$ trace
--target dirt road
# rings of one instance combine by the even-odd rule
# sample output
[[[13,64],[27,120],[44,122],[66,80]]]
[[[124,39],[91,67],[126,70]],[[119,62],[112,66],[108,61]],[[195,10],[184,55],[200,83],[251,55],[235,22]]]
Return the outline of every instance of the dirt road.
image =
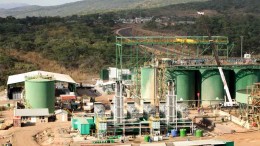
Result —
[[[221,139],[234,141],[235,142],[235,146],[260,146],[260,131],[256,131],[254,132],[239,133],[231,134],[227,134],[220,136],[214,138],[218,139]]]
[[[1,135],[11,135],[12,133],[12,137],[8,138],[4,140],[0,140],[1,145],[2,144],[6,142],[6,141],[10,139],[13,145],[14,146],[38,146],[38,145],[34,139],[34,135],[35,135],[40,132],[44,131],[44,130],[49,128],[53,129],[58,128],[65,128],[69,127],[70,123],[71,122],[64,122],[66,123],[60,122],[52,122],[54,123],[39,124],[35,126],[19,127],[13,127],[7,131],[3,132],[4,131],[1,131]]]

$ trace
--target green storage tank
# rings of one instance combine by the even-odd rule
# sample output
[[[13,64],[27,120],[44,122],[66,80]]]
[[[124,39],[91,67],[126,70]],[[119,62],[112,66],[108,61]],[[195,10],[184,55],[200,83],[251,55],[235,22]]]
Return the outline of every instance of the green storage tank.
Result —
[[[78,129],[77,124],[78,126],[77,119],[73,118],[72,118],[71,121],[72,128],[75,130]]]
[[[200,69],[202,81],[201,82],[201,100],[202,105],[209,106],[207,105],[214,104],[218,104],[221,102],[223,102],[225,93],[224,88],[224,87],[219,71],[216,69],[208,70],[204,69]],[[228,72],[224,71],[227,83],[229,82],[229,76]],[[216,100],[220,100],[221,101],[216,101]]]
[[[185,137],[186,135],[186,129],[180,129],[180,137]]]
[[[236,91],[244,89],[247,89],[247,86],[250,86],[254,84],[255,83],[260,81],[260,70],[252,69],[235,69],[234,72],[235,70],[236,78],[235,80],[236,84],[235,82],[236,87]]]
[[[131,80],[131,75],[126,74],[122,74],[122,80]]]
[[[100,72],[100,79],[103,80],[108,80],[109,78],[109,73],[108,69],[102,69]]]
[[[155,96],[156,92],[155,86],[156,82],[155,76],[156,78],[156,72],[155,68],[142,68],[141,71],[141,96],[143,100],[144,98],[144,101],[151,101],[152,105],[154,103],[153,101],[155,100],[156,94]]]
[[[77,122],[77,128],[79,131],[81,135],[89,135],[90,133],[90,125],[87,120],[86,118],[82,117],[78,117],[76,118]]]
[[[145,135],[144,137],[144,141],[147,142],[149,142],[150,138],[150,136],[149,135]]]
[[[29,107],[34,108],[47,108],[49,109],[49,113],[54,113],[55,107],[54,108],[55,100],[55,85],[53,80],[39,78],[35,79],[25,80],[25,96]]]
[[[94,129],[95,128],[94,119],[91,117],[86,117],[86,119],[89,124],[91,129]]]
[[[203,135],[203,131],[201,130],[196,130],[195,135],[197,137],[202,137]]]
[[[78,129],[81,135],[89,135],[90,133],[90,125],[87,123],[79,123],[78,125]]]
[[[236,93],[236,101],[240,103],[248,104],[248,102],[251,104],[250,100],[249,102],[248,99],[248,98],[250,95],[251,90],[243,89],[242,90],[238,90]]]
[[[166,75],[167,78],[166,81],[173,80],[175,80],[176,86],[176,92],[178,100],[182,99],[183,100],[194,100],[195,98],[195,71],[189,70],[180,70],[168,69]]]

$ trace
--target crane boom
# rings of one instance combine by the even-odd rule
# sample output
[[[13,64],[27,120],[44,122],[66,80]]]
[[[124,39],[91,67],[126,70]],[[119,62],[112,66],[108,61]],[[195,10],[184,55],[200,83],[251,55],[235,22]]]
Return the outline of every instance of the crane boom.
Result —
[[[226,80],[224,73],[222,69],[220,60],[219,59],[218,53],[215,47],[213,40],[212,41],[210,36],[209,39],[210,37],[210,44],[211,48],[212,48],[216,63],[217,63],[218,69],[224,86],[224,89],[228,98],[228,102],[224,102],[224,106],[233,106],[235,104],[232,100],[231,96]]]

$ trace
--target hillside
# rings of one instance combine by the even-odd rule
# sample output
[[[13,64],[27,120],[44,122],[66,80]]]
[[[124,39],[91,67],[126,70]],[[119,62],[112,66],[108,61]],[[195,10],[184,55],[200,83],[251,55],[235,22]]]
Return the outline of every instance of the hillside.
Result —
[[[39,69],[44,70],[69,74],[73,76],[78,81],[85,81],[91,78],[93,74],[97,74],[103,66],[104,67],[114,65],[114,42],[113,29],[114,25],[113,21],[110,21],[109,16],[104,15],[103,19],[98,19],[99,15],[90,15],[92,16],[72,17],[65,18],[47,17],[45,18],[29,17],[22,19],[16,19],[12,17],[4,18],[0,18],[0,86],[5,84],[8,75]]]
[[[21,7],[28,6],[28,4],[22,3],[1,3],[0,8],[1,9],[9,9]]]
[[[240,50],[241,36],[243,36],[243,48],[244,53],[253,53],[254,56],[260,54],[260,44],[259,40],[260,36],[260,8],[260,0],[249,0],[251,1],[243,0],[212,0],[207,2],[199,3],[191,3],[185,4],[173,5],[157,8],[147,9],[140,12],[132,12],[127,15],[138,16],[138,13],[142,13],[143,16],[154,16],[154,19],[144,25],[144,28],[152,31],[174,33],[177,35],[189,35],[194,36],[209,35],[209,33],[212,35],[221,35],[228,36],[230,41],[235,44],[231,57],[236,57],[240,55]],[[162,18],[165,17],[169,19],[160,24],[155,21],[158,18]],[[201,11],[205,12],[205,15],[198,15],[196,11]],[[165,25],[165,23],[169,24],[171,25]],[[191,23],[185,23],[187,22],[193,22]]]
[[[22,18],[28,16],[68,16],[78,14],[80,15],[98,13],[102,13],[121,10],[141,8],[148,8],[159,7],[174,4],[193,2],[202,1],[208,1],[206,0],[84,0],[82,1],[77,2],[56,6],[50,6],[46,7],[38,6],[28,6],[17,8],[5,10],[0,10],[0,17],[15,16],[13,17]]]
[[[181,20],[184,20],[188,18],[196,18],[200,16],[197,13],[197,11],[202,11],[206,13],[204,14],[209,16],[222,15],[243,15],[241,16],[248,14],[253,15],[260,16],[260,1],[258,0],[207,0],[209,1],[202,2],[182,3],[184,4],[170,5],[166,6],[147,9],[143,9],[134,11],[127,11],[122,14],[123,16],[126,12],[129,18],[136,16],[139,16],[140,14],[144,17],[148,17],[153,16],[158,17],[163,16],[170,17],[176,19],[180,17],[185,18]]]
[[[226,0],[213,0],[208,2],[182,4],[166,6],[159,8],[132,10],[126,10],[118,12],[110,13],[62,17],[28,17],[20,19],[12,17],[0,18],[0,86],[5,84],[8,75],[39,69],[56,72],[60,72],[70,74],[77,80],[83,81],[92,77],[92,75],[97,75],[100,70],[109,66],[114,66],[116,57],[115,48],[115,35],[113,32],[120,27],[124,27],[125,24],[118,25],[114,20],[126,17],[139,17],[141,12],[142,17],[149,16],[155,16],[149,23],[143,24],[147,30],[162,32],[173,32],[174,35],[208,35],[206,28],[206,23],[209,30],[212,35],[224,35],[229,37],[231,42],[235,43],[234,54],[231,54],[231,57],[237,57],[240,53],[240,36],[244,36],[244,53],[247,52],[256,54],[260,54],[260,25],[259,10],[256,8],[260,6],[260,1],[256,0],[251,0],[251,3],[240,0],[231,0],[225,3]],[[186,24],[173,25],[167,26],[155,24],[155,18],[174,16],[168,20],[175,21],[194,21],[195,23],[190,25]],[[198,11],[215,11],[214,15],[197,16],[189,15]],[[179,12],[177,16],[175,12]]]

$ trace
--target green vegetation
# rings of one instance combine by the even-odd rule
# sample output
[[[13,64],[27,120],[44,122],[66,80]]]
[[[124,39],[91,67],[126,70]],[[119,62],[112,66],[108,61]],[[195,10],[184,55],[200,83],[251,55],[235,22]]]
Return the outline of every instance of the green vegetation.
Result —
[[[3,85],[5,85],[7,81],[7,76],[18,73],[30,71],[35,70],[39,69],[38,68],[37,66],[31,63],[25,62],[21,60],[17,60],[16,58],[11,57],[2,50],[0,50],[0,88]]]
[[[0,10],[0,17],[12,16],[22,18],[22,17],[31,16],[65,16],[76,15],[74,14],[80,15],[98,13],[103,13],[121,10],[140,8],[144,8],[159,7],[174,4],[184,3],[198,1],[207,1],[205,0],[84,0],[78,2],[56,6],[49,7],[31,6],[23,7],[15,9],[7,10]]]
[[[142,16],[168,16],[175,19],[178,19],[178,17],[182,17],[182,19],[192,18],[197,15],[197,11],[201,11],[208,10],[205,14],[215,11],[217,12],[212,14],[232,15],[249,14],[257,15],[259,16],[260,11],[259,6],[260,8],[260,1],[258,0],[208,0],[210,1],[199,2],[199,1],[195,2],[180,4],[164,6],[165,7],[159,7],[148,9],[144,9],[137,11],[130,11],[129,15],[135,15],[138,16],[141,12]]]
[[[114,21],[125,17],[129,18],[143,16],[154,16],[153,21],[149,22],[145,25],[146,28],[158,31],[172,31],[178,35],[208,35],[208,31],[212,35],[227,35],[230,39],[230,41],[236,44],[234,56],[238,55],[240,50],[240,36],[244,36],[244,51],[251,52],[260,53],[260,25],[259,11],[260,1],[256,0],[247,1],[245,0],[213,0],[208,2],[196,2],[185,4],[172,5],[159,8],[145,9],[140,8],[149,8],[153,6],[162,6],[174,3],[187,2],[193,0],[180,0],[176,1],[168,0],[114,0],[113,4],[110,0],[95,0],[95,4],[92,0],[88,0],[72,4],[40,9],[46,13],[43,15],[50,15],[47,11],[53,14],[65,16],[72,14],[84,14],[88,11],[94,12],[104,11],[110,9],[111,11],[116,10],[138,8],[134,10],[125,10],[117,13],[95,14],[84,16],[79,16],[75,15],[64,17],[28,17],[19,19],[9,16],[5,18],[0,18],[0,86],[6,84],[7,76],[13,74],[25,72],[43,68],[33,62],[27,62],[22,59],[18,59],[10,53],[14,50],[21,52],[35,52],[50,60],[56,61],[62,66],[69,70],[77,70],[81,73],[87,72],[98,73],[100,69],[108,66],[115,65],[115,37],[112,31],[117,27]],[[156,17],[167,16],[176,21],[182,20],[187,21],[195,21],[195,24],[183,24],[163,26],[155,23]],[[216,10],[217,13],[210,17],[206,16],[191,15],[185,12],[191,12],[196,14],[196,11],[210,10]],[[21,9],[16,10],[17,16],[24,16],[30,13],[34,15],[34,11],[28,10],[25,14]],[[93,2],[93,5],[86,5],[87,2]],[[101,7],[103,10],[96,10]],[[195,0],[199,1],[205,0]]]
[[[260,1],[256,0],[247,1],[245,0],[213,0],[208,2],[198,3],[194,3],[175,5],[158,8],[147,10],[142,11],[143,15],[151,14],[149,15],[155,15],[154,21],[149,22],[144,25],[144,28],[156,31],[169,32],[169,31],[177,35],[217,35],[221,35],[228,36],[231,42],[235,44],[234,54],[230,54],[233,56],[240,56],[240,36],[243,36],[244,40],[243,43],[244,49],[244,53],[252,53],[255,55],[260,53],[260,40],[259,42],[260,34],[260,11],[259,9],[260,5]],[[197,15],[193,16],[188,14],[184,16],[171,15],[169,14],[185,13],[188,11],[193,11],[193,14],[196,14],[196,11],[202,11],[204,10],[217,11],[214,15],[208,17],[207,11],[205,16],[199,16]],[[155,18],[160,16],[168,16],[172,19],[168,20],[176,24],[174,25],[160,25],[155,22]],[[193,21],[196,23],[192,24],[185,23],[188,21]],[[184,23],[179,23],[178,25],[178,21],[183,21]],[[161,12],[158,14],[154,13],[156,12]]]
[[[46,59],[55,60],[60,64],[71,70],[78,69],[84,72],[92,72],[97,73],[100,69],[106,65],[114,65],[115,56],[114,45],[115,40],[112,30],[114,24],[113,17],[108,14],[103,15],[78,16],[74,16],[62,18],[56,17],[29,17],[22,19],[15,19],[14,17],[0,18],[0,48],[2,48],[0,55],[0,84],[3,85],[6,83],[7,75],[38,69],[36,66],[17,60],[7,53],[9,49],[15,49],[19,51],[31,51],[41,53]]]
[[[219,35],[228,36],[230,41],[231,42],[235,43],[235,47],[234,54],[230,54],[234,57],[240,55],[240,43],[241,39],[240,36],[243,36],[244,40],[243,43],[244,49],[244,53],[248,52],[249,53],[255,52],[254,53],[254,55],[260,53],[260,40],[259,42],[260,34],[260,18],[252,15],[246,15],[244,16],[215,16],[211,17],[205,16],[201,16],[200,18],[196,19],[195,24],[180,24],[172,26],[164,26],[160,27],[156,26],[155,27],[151,27],[152,22],[148,23],[146,27],[154,30],[158,30],[159,29],[165,31],[169,30],[175,33],[175,34],[182,35],[200,36],[202,35],[206,36],[211,35]]]

